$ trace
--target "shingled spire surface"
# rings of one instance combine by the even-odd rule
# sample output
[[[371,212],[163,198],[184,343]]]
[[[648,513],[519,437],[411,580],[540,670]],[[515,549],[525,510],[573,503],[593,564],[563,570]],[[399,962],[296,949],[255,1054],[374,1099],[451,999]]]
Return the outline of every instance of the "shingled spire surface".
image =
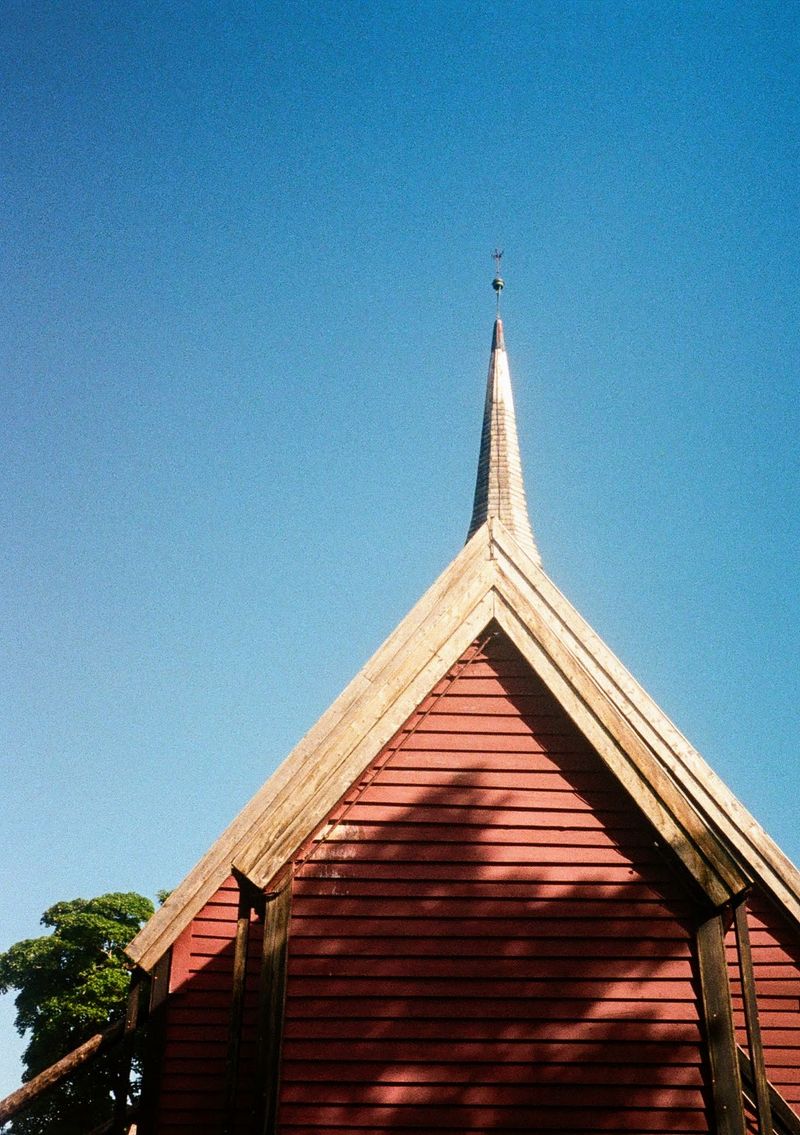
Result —
[[[482,433],[472,517],[468,533],[468,540],[489,518],[498,518],[532,557],[540,564],[540,557],[535,542],[528,513],[522,470],[508,362],[505,346],[502,321],[499,316],[495,319],[488,376]]]

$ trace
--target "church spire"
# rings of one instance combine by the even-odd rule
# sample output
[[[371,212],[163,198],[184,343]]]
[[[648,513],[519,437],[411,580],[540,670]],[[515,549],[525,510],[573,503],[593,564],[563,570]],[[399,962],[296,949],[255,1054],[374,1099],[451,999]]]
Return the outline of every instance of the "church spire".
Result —
[[[472,517],[468,533],[468,540],[489,518],[498,518],[535,560],[540,562],[528,514],[521,464],[508,362],[505,346],[502,322],[498,311],[494,324],[479,458]],[[499,260],[502,253],[495,252],[498,269],[493,285],[498,297],[504,285],[499,275]]]

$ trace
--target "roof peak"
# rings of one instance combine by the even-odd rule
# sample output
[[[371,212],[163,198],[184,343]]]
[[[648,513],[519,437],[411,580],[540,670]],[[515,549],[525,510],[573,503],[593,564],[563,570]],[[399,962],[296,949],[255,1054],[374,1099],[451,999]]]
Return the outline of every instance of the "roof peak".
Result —
[[[472,516],[467,540],[490,518],[499,518],[536,562],[540,561],[528,513],[521,463],[509,369],[502,321],[498,313],[494,322],[480,448]]]

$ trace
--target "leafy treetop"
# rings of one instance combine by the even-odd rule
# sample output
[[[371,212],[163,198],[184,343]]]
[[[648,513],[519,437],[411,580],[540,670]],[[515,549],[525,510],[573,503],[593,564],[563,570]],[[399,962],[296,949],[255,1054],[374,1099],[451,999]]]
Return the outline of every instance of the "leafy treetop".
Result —
[[[16,988],[16,1027],[21,1036],[30,1035],[23,1057],[26,1081],[123,1015],[132,966],[123,949],[153,913],[153,903],[137,893],[112,893],[93,898],[58,902],[45,911],[40,921],[53,932],[41,937],[20,941],[0,955],[0,993]],[[73,1125],[67,1114],[77,1109],[81,1114],[74,1122],[84,1130],[90,1129],[92,1119],[108,1106],[110,1083],[108,1071],[99,1065],[95,1073],[84,1074],[81,1087],[66,1085],[51,1094],[54,1098],[36,1108],[15,1120],[13,1132],[70,1131]]]

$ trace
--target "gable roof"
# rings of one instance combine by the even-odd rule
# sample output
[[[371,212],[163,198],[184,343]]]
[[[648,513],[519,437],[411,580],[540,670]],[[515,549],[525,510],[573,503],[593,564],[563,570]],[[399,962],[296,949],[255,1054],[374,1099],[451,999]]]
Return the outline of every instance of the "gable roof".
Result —
[[[757,880],[800,926],[800,873],[554,585],[541,567],[530,527],[518,524],[525,499],[513,487],[521,470],[510,392],[500,320],[496,321],[482,437],[502,439],[480,463],[471,531],[485,506],[486,516],[458,555],[127,948],[132,960],[150,970],[234,869],[259,888],[267,887],[282,867],[476,637],[494,621],[503,629],[715,907],[725,904]]]

